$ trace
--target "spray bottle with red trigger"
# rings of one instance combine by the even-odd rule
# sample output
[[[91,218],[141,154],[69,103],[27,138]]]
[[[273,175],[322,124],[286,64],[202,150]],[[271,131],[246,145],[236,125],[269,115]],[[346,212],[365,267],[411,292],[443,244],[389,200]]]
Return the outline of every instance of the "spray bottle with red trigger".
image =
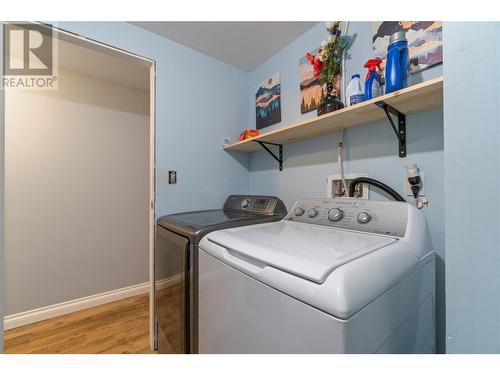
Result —
[[[365,81],[365,101],[382,95],[381,80],[381,74],[382,70],[381,66],[382,60],[380,59],[370,59],[365,63],[364,67],[369,69],[368,70]]]

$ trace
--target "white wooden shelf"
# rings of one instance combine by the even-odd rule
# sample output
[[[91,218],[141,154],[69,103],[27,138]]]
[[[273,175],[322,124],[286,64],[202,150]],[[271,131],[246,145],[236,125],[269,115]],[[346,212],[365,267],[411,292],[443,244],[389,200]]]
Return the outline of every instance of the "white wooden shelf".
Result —
[[[425,111],[443,106],[443,76],[428,81],[351,106],[328,114],[303,121],[262,134],[260,136],[226,145],[223,149],[242,152],[255,152],[261,150],[265,144],[283,145],[335,132],[339,130],[374,123],[389,118],[400,142],[400,151],[399,156],[404,157],[406,153],[406,147],[400,141],[406,141],[405,131],[406,127],[406,115]],[[398,122],[394,124],[389,113],[398,116]],[[273,155],[279,162],[280,157]],[[404,154],[402,150],[402,146],[404,146]],[[405,137],[400,137],[401,133]]]

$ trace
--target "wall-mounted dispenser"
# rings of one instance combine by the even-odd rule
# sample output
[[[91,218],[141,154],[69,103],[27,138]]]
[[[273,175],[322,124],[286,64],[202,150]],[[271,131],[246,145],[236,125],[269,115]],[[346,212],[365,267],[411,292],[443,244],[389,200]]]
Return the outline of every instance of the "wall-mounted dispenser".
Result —
[[[406,164],[406,178],[405,182],[406,188],[408,195],[414,196],[416,207],[420,209],[424,207],[428,207],[429,203],[429,199],[424,195],[423,186],[423,173],[421,173],[416,163],[411,164]]]

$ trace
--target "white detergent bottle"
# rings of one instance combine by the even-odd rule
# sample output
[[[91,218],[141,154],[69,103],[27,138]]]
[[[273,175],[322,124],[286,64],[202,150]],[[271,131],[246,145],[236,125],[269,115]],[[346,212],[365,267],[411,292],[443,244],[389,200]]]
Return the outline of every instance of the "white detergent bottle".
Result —
[[[354,74],[346,90],[347,106],[350,106],[364,101],[364,94],[359,74]]]

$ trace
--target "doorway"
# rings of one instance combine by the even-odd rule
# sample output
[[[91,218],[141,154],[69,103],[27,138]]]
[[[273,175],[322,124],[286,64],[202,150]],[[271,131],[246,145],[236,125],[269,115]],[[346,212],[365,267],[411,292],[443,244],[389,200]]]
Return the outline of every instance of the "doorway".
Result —
[[[152,60],[54,28],[54,41],[58,50],[58,90],[6,90],[5,98],[5,330],[14,329],[68,314],[149,293],[149,304],[153,303],[152,293],[155,213],[155,64]],[[149,343],[153,346],[153,306],[149,306]]]

